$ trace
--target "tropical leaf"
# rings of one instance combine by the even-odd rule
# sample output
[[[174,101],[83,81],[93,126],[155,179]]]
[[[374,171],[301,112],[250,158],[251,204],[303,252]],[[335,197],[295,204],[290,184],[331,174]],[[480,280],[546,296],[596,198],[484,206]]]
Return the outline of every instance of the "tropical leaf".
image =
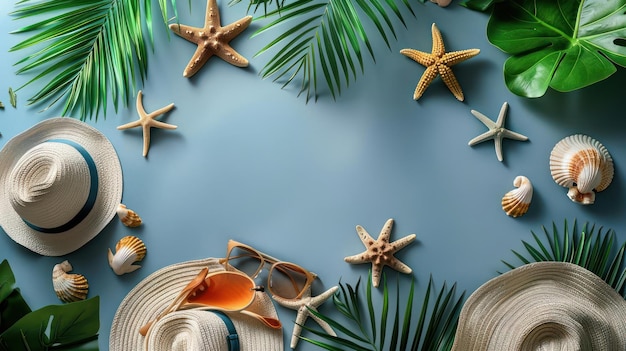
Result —
[[[331,325],[338,335],[334,336],[323,331],[304,326],[302,327],[321,339],[301,337],[305,341],[327,350],[338,351],[347,349],[363,351],[400,350],[422,350],[426,351],[443,350],[450,350],[452,346],[464,295],[456,298],[456,283],[449,290],[445,284],[437,291],[434,303],[431,298],[431,293],[435,290],[433,280],[431,275],[424,297],[421,301],[420,313],[416,325],[410,325],[414,321],[413,312],[415,281],[411,279],[410,288],[406,300],[401,300],[399,278],[396,282],[395,306],[390,306],[390,292],[387,285],[387,280],[383,276],[383,294],[379,312],[375,310],[371,289],[371,274],[366,289],[366,300],[362,298],[359,279],[354,288],[349,284],[339,283],[340,288],[333,299],[334,306],[345,318],[340,320],[310,309],[313,314]],[[391,337],[387,337],[388,325],[391,321]]]
[[[273,77],[274,81],[281,81],[284,88],[297,79],[301,82],[299,94],[306,92],[306,100],[318,96],[318,81],[322,76],[330,93],[335,100],[341,93],[342,86],[348,86],[357,76],[357,71],[364,72],[364,51],[368,52],[371,58],[375,61],[375,55],[364,20],[369,20],[385,43],[390,49],[390,39],[388,32],[395,40],[396,36],[393,21],[388,13],[392,13],[405,25],[401,10],[395,0],[385,0],[383,4],[380,0],[297,0],[287,5],[277,1],[277,9],[268,12],[264,4],[265,13],[256,20],[275,18],[254,33],[254,37],[271,30],[277,30],[281,34],[256,53],[255,57],[272,50],[276,51],[274,55],[265,65],[259,74],[264,78]],[[415,17],[411,6],[407,0],[401,0],[405,7]],[[267,3],[272,1],[251,0],[251,4]]]
[[[530,243],[522,241],[527,253],[523,254],[512,249],[513,254],[525,264],[532,262],[551,261],[557,261],[573,263],[589,270],[603,279],[619,293],[626,297],[625,287],[626,275],[626,268],[624,268],[624,255],[626,248],[626,243],[622,244],[615,252],[615,232],[609,228],[603,232],[603,227],[596,230],[595,225],[584,224],[582,228],[578,230],[576,220],[570,230],[565,219],[563,231],[559,231],[556,224],[552,223],[552,228],[551,232],[543,226],[542,227],[545,238],[541,239],[538,235],[531,231],[534,242]],[[503,261],[508,268],[513,269],[517,267],[513,264]]]
[[[531,98],[543,96],[549,87],[561,92],[576,90],[603,80],[615,73],[617,69],[615,65],[626,66],[626,0],[552,0],[548,1],[510,0],[494,4],[487,31],[489,41],[503,51],[511,55],[504,64],[504,79],[509,90],[518,95]]]
[[[37,18],[43,19],[16,30],[11,33],[28,33],[32,35],[14,46],[9,51],[30,50],[30,53],[16,63],[18,67],[17,74],[34,74],[33,78],[17,90],[36,82],[45,82],[40,90],[27,100],[30,105],[44,104],[46,109],[61,101],[63,102],[62,115],[77,114],[81,120],[98,116],[100,110],[106,116],[109,95],[116,110],[120,101],[126,106],[130,96],[129,90],[135,91],[138,78],[142,80],[146,77],[148,64],[148,53],[144,31],[144,24],[151,44],[153,39],[152,24],[152,0],[21,0],[12,14],[18,20]],[[168,19],[166,0],[158,0],[165,26]],[[176,0],[170,0],[172,6],[176,14]]]
[[[498,2],[507,1],[505,0],[463,0],[458,4],[461,6],[474,10],[479,11],[483,11],[483,12],[488,10],[491,9],[492,5]]]

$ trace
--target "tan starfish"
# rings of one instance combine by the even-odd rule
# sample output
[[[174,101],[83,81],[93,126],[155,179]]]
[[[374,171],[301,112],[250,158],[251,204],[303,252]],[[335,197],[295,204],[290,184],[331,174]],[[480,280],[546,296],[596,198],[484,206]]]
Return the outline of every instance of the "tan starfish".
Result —
[[[175,105],[172,103],[155,111],[148,114],[145,110],[142,103],[142,91],[140,90],[137,96],[136,106],[139,116],[139,120],[122,125],[117,127],[118,130],[128,129],[141,126],[143,131],[143,157],[147,156],[150,144],[150,128],[153,127],[165,129],[176,129],[177,126],[159,121],[155,120],[154,118],[171,110]]]
[[[232,64],[239,67],[248,67],[248,60],[235,51],[228,43],[246,29],[252,21],[252,16],[249,15],[234,22],[224,27],[220,25],[220,15],[216,0],[208,0],[204,27],[200,28],[179,24],[170,24],[170,29],[176,34],[191,42],[197,44],[197,49],[183,72],[183,77],[190,77],[199,71],[209,58],[215,55]]]
[[[381,231],[378,238],[375,241],[362,226],[358,225],[356,227],[357,234],[367,249],[363,253],[343,258],[347,263],[357,264],[371,262],[372,266],[372,282],[374,287],[378,287],[380,280],[383,267],[388,266],[400,272],[407,274],[412,272],[411,268],[397,259],[392,255],[406,246],[416,238],[416,234],[411,234],[391,243],[389,241],[392,228],[394,223],[393,219],[388,219]]]
[[[416,87],[413,98],[417,100],[421,97],[427,88],[436,76],[440,75],[443,81],[459,102],[464,100],[464,95],[460,86],[450,67],[456,64],[466,60],[479,54],[480,49],[470,49],[445,53],[445,48],[441,34],[437,27],[433,22],[432,27],[432,53],[427,53],[412,49],[403,49],[399,52],[426,67],[426,69]]]
[[[310,309],[317,312],[317,308],[335,294],[338,289],[338,286],[334,286],[318,296],[311,297],[311,287],[309,286],[300,299],[287,299],[274,295],[273,297],[276,302],[282,306],[297,311],[296,321],[293,330],[290,346],[293,350],[297,345],[302,328],[309,316],[316,321],[329,335],[336,336],[336,334],[332,328],[328,323],[311,313]]]

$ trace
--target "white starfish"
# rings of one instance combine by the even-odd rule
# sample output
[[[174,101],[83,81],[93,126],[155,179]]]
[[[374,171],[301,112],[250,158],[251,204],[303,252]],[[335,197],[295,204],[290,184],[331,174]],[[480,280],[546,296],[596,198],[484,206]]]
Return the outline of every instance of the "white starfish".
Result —
[[[309,316],[316,321],[329,335],[336,336],[336,334],[329,324],[311,313],[309,309],[317,312],[317,307],[333,296],[338,289],[338,286],[332,287],[323,293],[315,297],[311,297],[311,287],[309,286],[300,299],[287,299],[277,296],[273,296],[275,301],[282,306],[297,311],[296,321],[293,330],[290,346],[293,350],[298,343],[302,328]]]
[[[475,110],[471,110],[471,113],[485,125],[490,130],[470,140],[468,144],[470,146],[480,143],[484,141],[493,139],[497,158],[499,161],[503,161],[502,150],[502,139],[506,138],[523,141],[528,140],[528,137],[504,128],[505,120],[508,107],[508,103],[504,102],[502,106],[497,120],[495,123],[483,114]]]

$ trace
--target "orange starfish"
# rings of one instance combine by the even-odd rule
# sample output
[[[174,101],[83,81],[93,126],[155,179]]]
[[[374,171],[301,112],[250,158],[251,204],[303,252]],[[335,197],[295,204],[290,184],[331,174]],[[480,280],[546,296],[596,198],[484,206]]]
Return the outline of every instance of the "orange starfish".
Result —
[[[179,24],[170,24],[169,28],[176,34],[193,43],[197,44],[197,48],[195,52],[183,73],[183,77],[190,77],[197,73],[203,65],[207,62],[209,58],[215,55],[232,64],[239,67],[248,67],[248,60],[235,51],[228,43],[246,29],[252,21],[252,16],[247,16],[236,21],[224,27],[221,27],[219,11],[216,0],[208,0],[204,27],[200,28]]]
[[[445,48],[441,34],[437,27],[433,22],[432,27],[432,53],[427,53],[412,49],[402,49],[400,53],[427,67],[416,87],[414,94],[414,101],[419,99],[436,76],[440,75],[446,85],[456,98],[460,101],[464,101],[464,96],[460,86],[450,67],[458,63],[466,60],[479,54],[480,49],[470,49],[445,53]]]
[[[412,272],[411,268],[397,259],[392,255],[406,246],[416,238],[416,234],[411,234],[396,241],[389,243],[390,236],[394,221],[392,219],[388,219],[381,231],[378,238],[375,241],[362,226],[357,225],[356,230],[361,240],[367,249],[363,253],[343,258],[346,262],[354,264],[371,262],[372,266],[372,282],[374,287],[378,287],[380,281],[382,269],[387,265],[394,269],[403,273],[408,274]]]

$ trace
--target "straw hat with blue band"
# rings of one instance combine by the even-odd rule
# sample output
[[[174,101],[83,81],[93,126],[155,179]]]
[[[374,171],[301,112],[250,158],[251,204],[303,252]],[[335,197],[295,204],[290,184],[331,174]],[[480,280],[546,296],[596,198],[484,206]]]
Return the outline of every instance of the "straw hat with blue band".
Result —
[[[109,340],[109,351],[183,351],[278,351],[284,349],[282,329],[271,328],[250,315],[240,312],[222,312],[213,310],[197,309],[178,310],[167,314],[154,323],[145,337],[140,334],[141,327],[154,320],[167,308],[185,286],[204,268],[208,268],[209,273],[226,270],[216,257],[173,264],[157,270],[145,278],[130,291],[119,305],[112,323]],[[266,292],[256,291],[254,301],[244,310],[255,314],[278,319],[277,313],[270,297]]]
[[[37,253],[48,256],[61,256],[80,248],[99,233],[112,219],[121,200],[123,183],[121,166],[116,151],[108,139],[96,129],[83,122],[71,118],[59,117],[45,120],[11,139],[0,151],[0,226],[17,243]]]

